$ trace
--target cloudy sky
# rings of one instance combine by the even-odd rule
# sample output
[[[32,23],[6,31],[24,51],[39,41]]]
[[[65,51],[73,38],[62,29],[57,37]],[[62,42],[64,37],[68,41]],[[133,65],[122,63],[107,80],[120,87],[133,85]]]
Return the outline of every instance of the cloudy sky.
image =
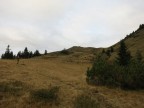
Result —
[[[46,49],[49,51],[53,51],[60,50],[64,48],[68,48],[73,46],[94,47],[107,47],[117,42],[123,38],[128,34],[137,29],[139,25],[144,23],[144,0],[0,0],[0,53],[4,52],[8,44],[10,44],[11,48],[15,53],[20,50],[22,50],[27,46],[29,50],[33,50],[37,49],[42,52]]]

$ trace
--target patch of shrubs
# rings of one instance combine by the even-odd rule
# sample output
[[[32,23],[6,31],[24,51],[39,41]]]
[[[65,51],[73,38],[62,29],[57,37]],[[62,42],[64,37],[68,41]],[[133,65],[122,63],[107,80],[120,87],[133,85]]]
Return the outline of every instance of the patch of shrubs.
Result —
[[[137,51],[135,59],[134,57],[133,59],[130,53],[127,49],[126,45],[125,44],[123,39],[121,42],[120,40],[120,45],[119,49],[118,56],[114,63],[108,63],[104,58],[103,60],[101,56],[99,56],[93,64],[92,68],[87,70],[87,82],[89,83],[93,83],[98,85],[113,86],[113,87],[115,86],[120,87],[124,89],[144,89],[144,63],[142,60],[142,56],[140,52],[141,51]]]
[[[0,85],[0,92],[9,94],[17,96],[18,95],[19,95],[24,88],[24,84],[20,81],[14,81],[12,82],[1,82]]]
[[[58,95],[59,87],[52,87],[48,89],[43,89],[35,90],[30,93],[32,98],[33,99],[37,101],[46,102],[44,103],[49,102],[56,102],[58,98]]]
[[[64,55],[69,55],[71,53],[68,51],[69,50],[63,49],[60,53]]]
[[[143,62],[139,62],[135,60],[131,60],[131,61],[127,66],[123,66],[116,63],[111,64],[107,62],[107,61],[100,58],[98,58],[93,65],[91,69],[89,68],[88,67],[87,74],[87,82],[92,84],[103,85],[107,86],[120,87],[124,89],[144,89],[144,64]]]
[[[74,101],[74,108],[100,108],[99,104],[96,100],[92,99],[93,98],[87,95],[83,94],[78,96],[77,96]]]

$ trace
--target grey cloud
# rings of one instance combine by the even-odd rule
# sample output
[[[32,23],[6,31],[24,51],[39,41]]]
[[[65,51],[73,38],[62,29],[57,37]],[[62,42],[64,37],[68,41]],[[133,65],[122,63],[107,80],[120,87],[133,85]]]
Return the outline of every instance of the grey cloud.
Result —
[[[0,53],[4,52],[7,45],[10,44],[15,53],[20,50],[22,50],[27,46],[31,50],[39,49],[42,53],[46,49],[50,51],[60,50],[64,48],[68,48],[74,45],[82,46],[101,47],[107,47],[115,43],[123,38],[129,33],[138,28],[138,26],[144,22],[144,13],[143,15],[144,7],[143,8],[144,0],[115,0],[117,1],[111,0],[108,1],[104,0],[0,0],[0,46],[1,50]]]

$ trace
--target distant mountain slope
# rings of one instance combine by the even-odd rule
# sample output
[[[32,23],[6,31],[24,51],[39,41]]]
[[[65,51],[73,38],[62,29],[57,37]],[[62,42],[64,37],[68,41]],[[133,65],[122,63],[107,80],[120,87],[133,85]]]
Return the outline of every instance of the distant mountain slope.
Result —
[[[42,56],[42,58],[47,59],[53,58],[58,59],[62,59],[63,61],[70,62],[74,62],[78,63],[83,62],[92,62],[94,58],[97,54],[102,52],[102,48],[85,47],[76,46],[74,46],[68,49],[63,49],[66,51],[68,51],[68,55],[67,53],[63,53],[63,50],[61,51],[53,52],[46,55]]]
[[[68,54],[62,54],[61,51],[53,52],[48,54],[48,55],[42,57],[45,58],[60,58],[64,60],[64,61],[73,62],[89,62],[93,61],[93,60],[95,56],[100,54],[104,57],[111,61],[112,61],[117,57],[119,46],[119,42],[117,43],[116,44],[108,48],[98,48],[88,47],[74,46],[68,49],[64,49],[70,53]],[[135,55],[138,49],[142,54],[144,58],[144,24],[142,24],[137,30],[132,33],[131,33],[124,38],[124,40],[128,49],[131,53],[132,56],[136,56]],[[105,52],[107,52],[112,47],[113,47],[114,51],[110,54],[112,56],[107,56],[107,53],[105,53],[102,54],[102,51],[105,50]]]
[[[140,51],[144,58],[144,24],[141,24],[143,25],[139,25],[141,26],[134,32],[128,35],[124,38],[124,41],[128,49],[131,53],[132,56],[136,56],[135,55],[138,49]],[[119,46],[119,42],[111,47],[115,48],[114,49],[114,54],[113,52],[110,59],[114,59],[117,55],[118,50]]]

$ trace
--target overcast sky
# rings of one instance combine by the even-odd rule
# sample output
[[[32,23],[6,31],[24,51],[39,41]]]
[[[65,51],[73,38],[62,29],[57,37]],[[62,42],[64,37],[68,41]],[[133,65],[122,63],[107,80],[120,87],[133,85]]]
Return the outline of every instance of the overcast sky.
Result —
[[[29,50],[33,50],[37,49],[44,53],[45,49],[49,51],[53,51],[60,50],[64,48],[68,48],[73,46],[94,47],[108,47],[113,44],[117,42],[123,38],[128,34],[137,29],[139,25],[144,23],[144,0],[0,0],[0,54],[5,51],[8,44],[10,45],[12,50],[16,53],[17,51],[22,50],[27,46]]]

